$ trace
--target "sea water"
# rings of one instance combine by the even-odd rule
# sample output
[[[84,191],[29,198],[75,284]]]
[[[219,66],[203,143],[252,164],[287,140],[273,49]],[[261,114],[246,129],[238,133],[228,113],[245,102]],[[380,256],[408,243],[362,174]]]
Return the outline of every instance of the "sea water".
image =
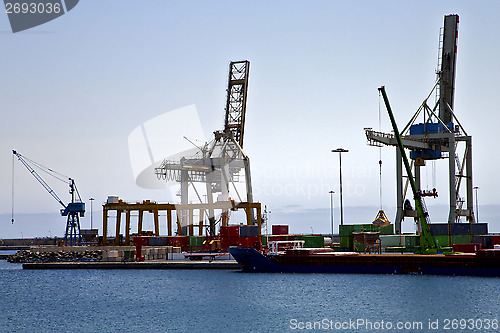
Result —
[[[307,274],[245,273],[233,270],[23,270],[21,265],[0,261],[0,332],[286,332],[307,331],[358,332],[498,332],[500,301],[500,278],[403,275]]]

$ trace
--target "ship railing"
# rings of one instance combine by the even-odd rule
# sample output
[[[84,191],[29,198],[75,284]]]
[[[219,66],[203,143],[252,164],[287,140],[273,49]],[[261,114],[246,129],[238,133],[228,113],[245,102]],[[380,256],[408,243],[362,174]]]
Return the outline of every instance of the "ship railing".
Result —
[[[293,240],[289,241],[270,241],[268,244],[268,250],[269,248],[268,254],[272,255],[276,255],[280,254],[289,249],[300,249],[304,248],[305,241],[303,240]]]

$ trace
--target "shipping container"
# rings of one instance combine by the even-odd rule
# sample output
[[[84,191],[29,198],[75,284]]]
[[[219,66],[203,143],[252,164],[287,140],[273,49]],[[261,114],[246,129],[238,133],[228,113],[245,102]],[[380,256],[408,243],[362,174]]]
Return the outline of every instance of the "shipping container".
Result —
[[[434,236],[436,243],[439,247],[446,247],[450,246],[450,237],[447,235],[437,235],[439,236]]]
[[[230,225],[228,226],[221,226],[220,229],[220,236],[223,237],[239,237],[239,230],[240,226],[238,225]]]
[[[256,237],[240,237],[238,243],[238,247],[243,248],[251,248],[260,249],[261,247],[261,243],[258,236]]]
[[[289,226],[287,225],[272,225],[272,234],[275,235],[285,235],[289,234]]]
[[[377,226],[378,230],[373,230],[380,232],[380,235],[394,235],[394,226],[393,224],[389,224],[389,225],[381,227],[378,227]]]
[[[259,235],[259,227],[256,225],[241,225],[239,228],[239,236],[242,237],[258,237]]]
[[[162,236],[164,237],[149,237],[149,246],[167,246],[168,242],[168,240],[166,236]]]
[[[344,249],[352,250],[353,248],[353,237],[351,236],[341,236],[340,239],[340,247]]]
[[[469,223],[454,223],[450,224],[450,234],[453,235],[469,235],[471,234],[470,225]]]
[[[304,242],[305,240],[304,247],[307,248],[320,248],[324,247],[324,236],[314,235],[302,235]]]
[[[403,235],[405,242],[405,247],[409,248],[413,248],[421,246],[420,245],[420,236],[418,235]]]
[[[467,244],[471,243],[471,236],[469,235],[452,235],[451,238],[451,244],[449,245],[458,244]]]
[[[199,246],[201,247],[206,238],[205,236],[190,236],[189,239],[189,245],[192,246]]]
[[[187,251],[189,244],[189,237],[187,236],[168,236],[167,239],[167,245],[175,247],[181,247],[182,249],[182,251]]]
[[[352,235],[353,230],[352,225],[340,225],[339,228],[339,235],[342,236],[348,236]]]
[[[488,234],[488,224],[486,223],[474,223],[470,224],[470,230],[472,235],[484,235]]]
[[[393,247],[398,247],[405,246],[405,243],[404,236],[400,235],[381,235],[380,238],[381,246],[382,248]]]
[[[231,225],[229,226],[221,226],[220,229],[220,243],[222,251],[227,251],[230,246],[238,246],[239,233],[240,227],[239,225]]]
[[[448,223],[431,223],[433,224],[429,224],[432,236],[448,236],[449,232],[449,227]]]
[[[477,250],[481,250],[482,245],[478,243],[470,243],[468,244],[453,244],[453,252],[454,252],[475,253]]]

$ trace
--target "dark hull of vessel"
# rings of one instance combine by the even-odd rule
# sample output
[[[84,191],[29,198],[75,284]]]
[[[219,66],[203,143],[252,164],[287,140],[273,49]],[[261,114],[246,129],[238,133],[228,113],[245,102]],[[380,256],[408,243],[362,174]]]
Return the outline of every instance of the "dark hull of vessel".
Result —
[[[247,248],[230,248],[229,251],[245,272],[272,272],[295,273],[347,273],[370,274],[418,274],[441,275],[488,276],[500,277],[500,257],[491,255],[446,255],[388,254],[352,254],[348,255],[328,254],[297,254],[265,255],[255,249]]]

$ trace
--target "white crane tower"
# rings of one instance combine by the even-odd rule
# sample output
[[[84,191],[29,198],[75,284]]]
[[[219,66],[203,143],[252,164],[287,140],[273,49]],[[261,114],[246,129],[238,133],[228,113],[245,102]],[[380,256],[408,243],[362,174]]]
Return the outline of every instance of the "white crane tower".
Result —
[[[243,150],[243,143],[249,70],[250,62],[246,61],[230,62],[224,130],[214,132],[214,139],[206,144],[193,156],[181,158],[175,161],[165,160],[155,170],[155,174],[161,179],[180,183],[181,206],[189,203],[189,189],[192,188],[199,202],[207,204],[210,235],[215,235],[215,222],[214,209],[210,206],[214,201],[214,195],[219,193],[218,201],[226,201],[233,199],[241,202],[245,201],[251,203],[253,199],[249,159]],[[188,216],[185,211],[181,211],[181,231],[183,235],[187,234]],[[237,188],[236,183],[240,182],[241,178],[244,178],[246,195],[242,197]],[[228,211],[223,212],[222,225],[227,225]],[[194,184],[202,184],[206,198],[205,202],[201,189]],[[230,193],[234,193],[236,197],[230,198]],[[243,169],[244,177],[240,176]]]

